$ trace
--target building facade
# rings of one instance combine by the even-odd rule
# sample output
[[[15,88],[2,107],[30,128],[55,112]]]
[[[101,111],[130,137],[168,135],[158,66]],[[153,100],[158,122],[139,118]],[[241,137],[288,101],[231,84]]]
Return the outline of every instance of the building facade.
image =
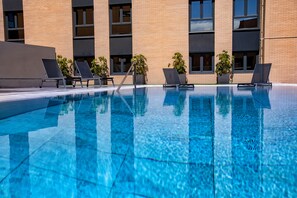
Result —
[[[291,83],[297,83],[297,57],[297,1],[289,0],[284,3],[274,0],[151,0],[50,0],[0,0],[0,40],[5,41],[47,46],[56,48],[56,53],[71,59],[91,61],[94,57],[105,56],[109,60],[110,75],[115,77],[116,84],[120,82],[130,66],[132,55],[141,53],[147,57],[149,67],[148,78],[148,84],[163,84],[164,80],[162,69],[172,62],[172,57],[175,52],[180,52],[184,57],[187,67],[187,78],[190,83],[205,84],[212,84],[216,83],[215,65],[218,60],[216,55],[226,50],[235,57],[233,68],[234,76],[233,83],[250,82],[255,63],[272,63],[270,82]],[[130,75],[128,82],[133,81]]]

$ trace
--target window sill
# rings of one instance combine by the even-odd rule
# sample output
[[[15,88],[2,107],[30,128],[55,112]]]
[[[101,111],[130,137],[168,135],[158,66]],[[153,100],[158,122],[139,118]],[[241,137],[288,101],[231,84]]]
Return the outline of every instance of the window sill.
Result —
[[[89,39],[94,39],[94,36],[81,36],[77,37],[73,37],[74,40]]]
[[[6,42],[17,42],[24,43],[24,39],[7,39]]]
[[[118,34],[114,35],[110,35],[110,38],[119,37],[132,37],[132,34]]]
[[[191,71],[193,72],[189,72],[189,75],[193,75],[202,74],[214,74],[214,71],[210,71],[200,72]]]
[[[109,75],[114,76],[123,76],[127,74],[125,73],[112,73]],[[128,75],[128,76],[132,76],[134,74],[131,73],[129,74]]]
[[[234,32],[249,31],[260,31],[260,28],[256,27],[258,28],[247,28],[237,29],[233,29]]]
[[[202,34],[213,33],[216,31],[212,30],[210,31],[201,31],[193,32],[189,32],[189,34]]]
[[[24,30],[24,27],[19,27],[17,28],[7,28],[8,31],[13,31],[20,30]]]
[[[236,74],[252,74],[254,70],[233,70],[233,73]]]

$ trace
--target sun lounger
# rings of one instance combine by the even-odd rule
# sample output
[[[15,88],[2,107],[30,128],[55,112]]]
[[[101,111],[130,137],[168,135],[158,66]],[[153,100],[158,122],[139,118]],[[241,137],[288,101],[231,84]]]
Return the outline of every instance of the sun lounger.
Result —
[[[170,87],[187,88],[194,88],[194,84],[182,84],[180,81],[177,70],[174,68],[163,68],[164,75],[166,80],[166,84],[163,84],[163,87]]]
[[[62,81],[64,87],[66,87],[66,79],[71,81],[72,82],[80,81],[80,78],[74,77],[67,77],[67,78],[64,76],[63,75],[56,60],[57,59],[42,59],[43,64],[45,69],[45,78],[43,78],[41,84],[40,83],[40,88],[42,88],[43,83],[47,81],[56,81],[56,85],[57,89],[59,87],[59,83]],[[82,87],[82,84],[81,85]]]
[[[240,83],[236,86],[239,87],[247,87],[264,86],[272,86],[272,83],[268,82],[269,78],[270,71],[271,67],[272,64],[270,63],[266,64],[256,64],[254,69],[253,76],[251,82],[252,83]]]
[[[90,79],[91,80],[98,80],[101,87],[101,85],[103,80],[109,81],[113,82],[112,83],[114,87],[114,82],[112,77],[103,77],[97,76],[99,77],[94,76],[91,71],[89,65],[86,61],[75,61],[75,65],[77,69],[81,76],[81,80],[83,81],[87,81],[87,88],[89,84]]]
[[[42,88],[43,82],[48,81],[56,81],[56,86],[58,89],[59,85],[59,82],[62,81],[64,87],[66,87],[66,84],[65,77],[63,76],[61,71],[56,60],[54,59],[42,59],[43,64],[46,72],[45,77],[46,78],[43,78],[41,83],[40,88]]]

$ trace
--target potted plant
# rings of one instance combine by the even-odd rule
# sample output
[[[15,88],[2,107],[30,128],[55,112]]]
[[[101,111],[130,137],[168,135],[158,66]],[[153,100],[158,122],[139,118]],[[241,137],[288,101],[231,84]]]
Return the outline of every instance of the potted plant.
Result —
[[[173,60],[173,69],[174,67],[177,71],[179,75],[180,82],[183,84],[186,84],[187,82],[186,74],[186,70],[187,66],[185,65],[185,61],[183,60],[183,56],[180,52],[176,52],[172,58]],[[168,64],[168,67],[170,67],[170,64]]]
[[[147,62],[147,60],[145,56],[141,54],[137,54],[133,56],[131,60],[131,64],[134,64],[136,74],[136,78],[134,83],[139,84],[146,84],[147,78],[148,66],[146,62]]]
[[[65,75],[66,79],[66,84],[71,84],[72,82],[71,77],[73,73],[73,61],[70,59],[66,59],[68,58],[61,56],[63,55],[57,55],[57,58],[56,59],[59,66],[64,77]]]
[[[109,69],[107,64],[107,60],[104,56],[100,56],[100,58],[99,56],[97,60],[95,57],[91,63],[91,71],[96,75],[102,77],[108,77],[109,73]],[[103,80],[102,83],[103,85],[107,85],[107,80]],[[96,84],[98,83],[97,81]]]
[[[219,57],[219,61],[216,65],[216,67],[215,71],[217,75],[217,83],[220,84],[228,84],[230,81],[230,75],[232,78],[232,68],[233,56],[231,61],[231,57],[228,53],[228,51],[224,50],[223,49],[222,53],[218,54],[217,57]]]

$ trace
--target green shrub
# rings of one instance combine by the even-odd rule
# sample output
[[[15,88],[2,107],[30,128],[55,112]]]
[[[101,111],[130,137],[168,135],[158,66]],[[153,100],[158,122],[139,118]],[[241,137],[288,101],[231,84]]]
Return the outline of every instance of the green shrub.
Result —
[[[186,67],[185,62],[183,59],[183,55],[179,52],[176,52],[172,58],[173,60],[173,68],[175,68],[179,74],[185,74],[186,72],[187,65]],[[168,68],[170,65],[169,63]]]
[[[91,71],[95,74],[99,76],[108,76],[109,74],[109,69],[107,64],[107,60],[104,56],[100,56],[99,58],[98,56],[98,59],[94,58],[91,64]]]
[[[70,59],[66,59],[68,58],[61,56],[63,55],[57,55],[57,62],[60,68],[63,75],[63,76],[70,77],[72,76],[73,72],[73,61]]]

